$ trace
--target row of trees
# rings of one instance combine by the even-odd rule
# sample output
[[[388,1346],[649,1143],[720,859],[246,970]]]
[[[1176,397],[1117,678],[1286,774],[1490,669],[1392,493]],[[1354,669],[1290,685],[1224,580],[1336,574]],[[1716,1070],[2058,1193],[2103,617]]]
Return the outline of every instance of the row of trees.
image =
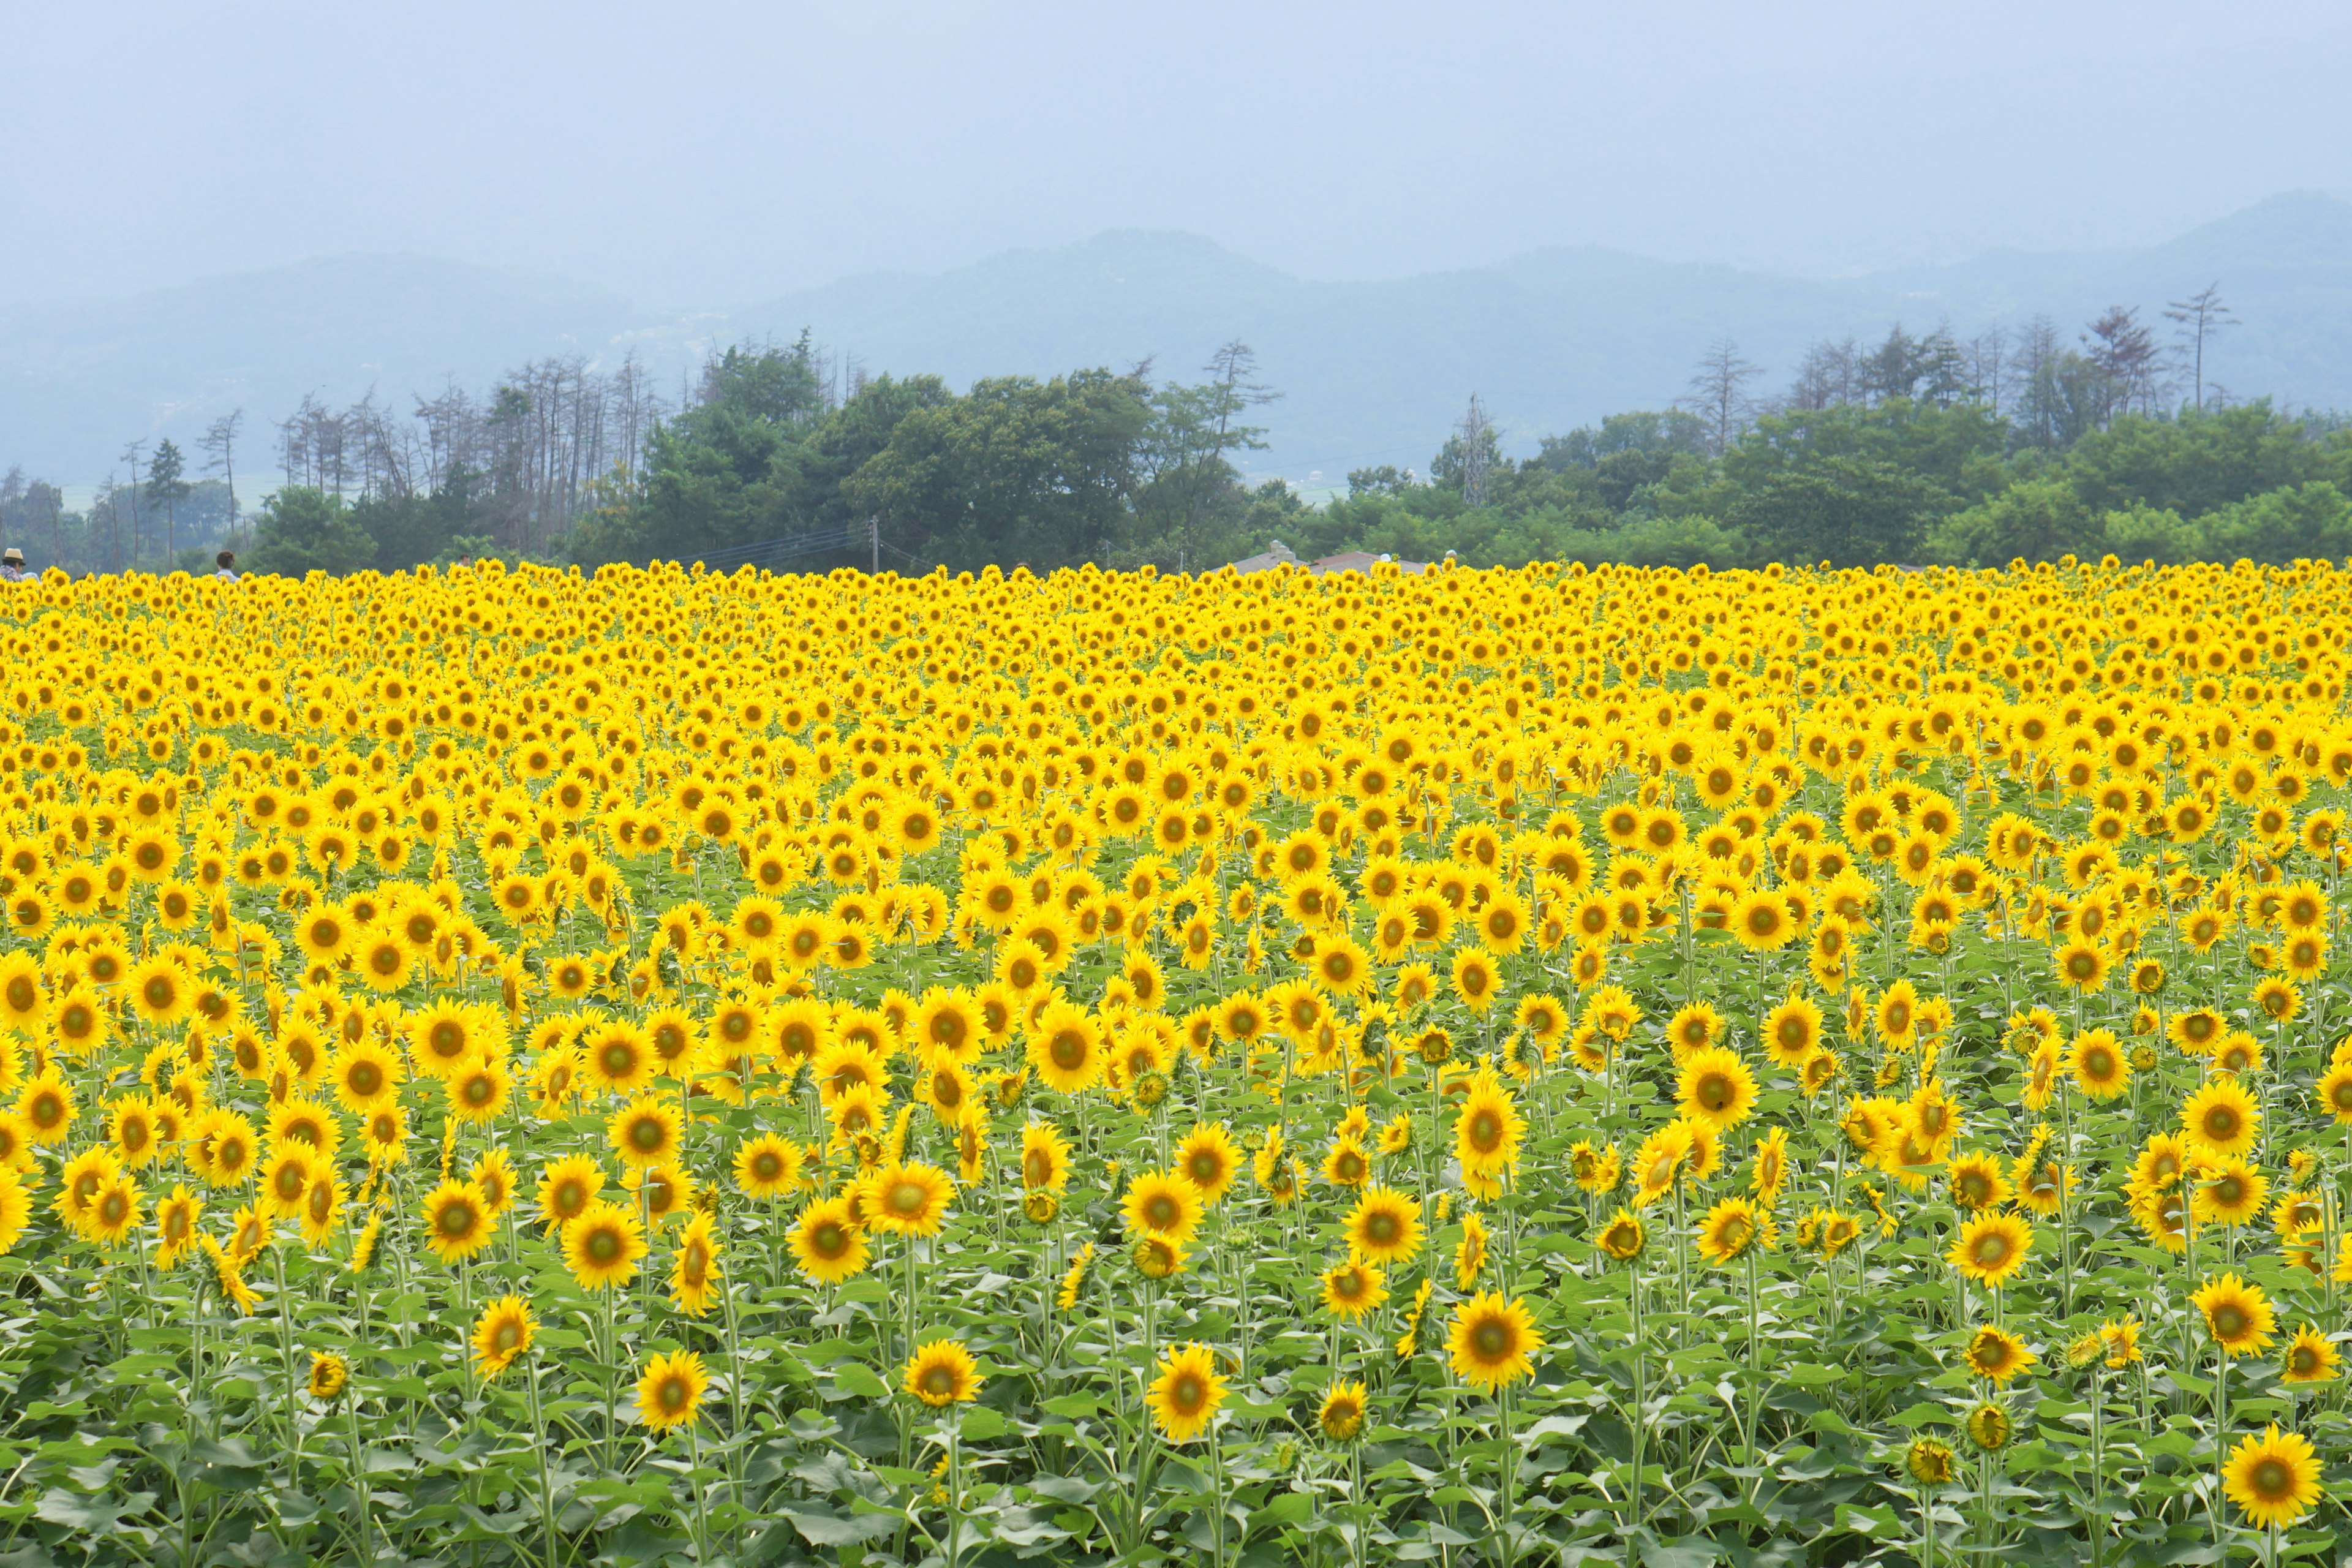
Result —
[[[170,441],[125,452],[127,468],[77,513],[56,487],[14,471],[0,481],[0,521],[9,540],[70,569],[199,564],[225,539],[257,571],[393,569],[489,552],[582,563],[666,558],[815,570],[877,559],[904,570],[1081,563],[1204,570],[1283,540],[1304,557],[1359,547],[1418,560],[1452,552],[1474,563],[1559,558],[1671,563],[1791,561],[1982,563],[2107,553],[2169,560],[2352,554],[2352,435],[2338,420],[2232,401],[2206,374],[2205,349],[2231,318],[2215,288],[2166,309],[2182,336],[2169,352],[2127,307],[2104,312],[2067,345],[2046,320],[1961,339],[1948,330],[1815,343],[1781,395],[1754,395],[1760,372],[1728,341],[1714,344],[1679,403],[1540,439],[1536,455],[1513,461],[1477,401],[1422,474],[1383,467],[1351,473],[1348,496],[1317,505],[1279,480],[1247,485],[1239,460],[1265,443],[1254,412],[1274,398],[1244,342],[1222,348],[1195,382],[1158,380],[1146,364],[982,380],[960,394],[935,376],[847,376],[810,342],[728,349],[669,405],[633,358],[608,373],[574,358],[524,365],[479,399],[454,384],[400,416],[371,397],[338,411],[309,400],[274,427],[279,483],[249,518],[237,500],[238,416],[206,433],[198,473]]]

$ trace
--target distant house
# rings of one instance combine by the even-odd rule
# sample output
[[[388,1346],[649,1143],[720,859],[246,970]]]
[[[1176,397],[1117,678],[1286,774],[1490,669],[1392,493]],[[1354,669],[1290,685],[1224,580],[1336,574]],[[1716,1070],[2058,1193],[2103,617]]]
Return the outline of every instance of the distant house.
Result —
[[[1346,552],[1304,563],[1281,540],[1271,541],[1267,551],[1231,563],[1234,572],[1243,574],[1270,570],[1282,565],[1297,566],[1317,574],[1341,572],[1369,573],[1374,564],[1391,561],[1402,574],[1414,574],[1429,571],[1428,563],[1396,561],[1392,556],[1362,551]]]
[[[1385,562],[1393,563],[1402,574],[1417,574],[1429,570],[1427,563],[1394,560],[1392,556],[1352,550],[1313,561],[1309,569],[1316,574],[1344,572],[1369,573],[1375,564]]]
[[[1232,563],[1233,569],[1236,574],[1244,574],[1265,571],[1286,564],[1296,565],[1300,563],[1295,553],[1280,540],[1273,540],[1265,552]]]

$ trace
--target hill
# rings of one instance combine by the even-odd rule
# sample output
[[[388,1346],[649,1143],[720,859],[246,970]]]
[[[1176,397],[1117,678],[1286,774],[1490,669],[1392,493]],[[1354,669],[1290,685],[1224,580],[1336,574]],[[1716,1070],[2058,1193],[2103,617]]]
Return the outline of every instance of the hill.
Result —
[[[937,371],[960,387],[976,377],[1151,360],[1161,377],[1191,378],[1220,342],[1247,340],[1282,400],[1263,412],[1274,443],[1255,469],[1327,486],[1369,463],[1423,466],[1475,389],[1516,450],[1611,412],[1670,401],[1709,340],[1731,335],[1779,387],[1812,339],[1951,321],[1963,333],[2042,312],[2069,334],[2108,304],[2138,304],[2152,321],[2163,303],[2218,279],[2242,321],[2209,350],[2209,376],[2239,398],[2265,394],[2296,405],[2352,406],[2352,205],[2326,195],[2284,194],[2153,247],[2093,253],[1993,253],[1951,267],[1815,280],[1727,267],[1670,264],[1594,247],[1539,251],[1489,268],[1373,281],[1306,281],[1191,235],[1122,230],[1059,248],[1015,251],[940,274],[873,273],[703,316],[664,318],[591,283],[404,254],[330,258],[132,298],[15,310],[0,319],[0,457],[74,484],[101,478],[126,440],[168,434],[186,445],[217,412],[246,405],[251,439],[311,392],[331,402],[436,391],[452,375],[480,391],[503,370],[541,355],[577,353],[609,365],[634,349],[671,385],[709,344],[746,338],[790,339],[804,328],[869,372]]]

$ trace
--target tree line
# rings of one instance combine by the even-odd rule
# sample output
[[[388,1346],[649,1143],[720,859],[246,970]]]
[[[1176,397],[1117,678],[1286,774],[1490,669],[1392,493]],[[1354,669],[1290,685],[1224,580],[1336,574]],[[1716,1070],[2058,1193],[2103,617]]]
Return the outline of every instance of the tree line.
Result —
[[[1382,467],[1350,473],[1347,494],[1311,499],[1280,479],[1248,483],[1241,460],[1265,444],[1255,413],[1274,398],[1246,343],[1228,342],[1192,380],[1160,380],[1150,364],[982,379],[960,394],[935,375],[868,376],[800,340],[726,349],[669,403],[633,357],[608,371],[574,357],[524,365],[479,398],[454,384],[401,414],[370,397],[339,411],[310,399],[270,428],[276,484],[247,511],[256,453],[239,447],[240,416],[215,424],[192,458],[166,441],[125,451],[125,468],[76,512],[55,486],[13,470],[0,481],[0,525],[38,560],[89,571],[199,566],[226,540],[257,571],[395,569],[487,553],[581,564],[667,559],[817,571],[852,563],[915,570],[1080,564],[1203,571],[1283,542],[1303,558],[1358,548],[1418,561],[1453,554],[1475,565],[1559,558],[1664,564],[1998,563],[2105,554],[2168,561],[2352,555],[2352,429],[2337,417],[2234,398],[2210,373],[2214,335],[2235,322],[2215,287],[2164,308],[2178,334],[2169,345],[2130,307],[2105,310],[2069,341],[2046,319],[1961,338],[1948,327],[1814,343],[1776,395],[1729,339],[1710,345],[1680,399],[1539,440],[1535,454],[1514,459],[1477,399],[1422,473]]]

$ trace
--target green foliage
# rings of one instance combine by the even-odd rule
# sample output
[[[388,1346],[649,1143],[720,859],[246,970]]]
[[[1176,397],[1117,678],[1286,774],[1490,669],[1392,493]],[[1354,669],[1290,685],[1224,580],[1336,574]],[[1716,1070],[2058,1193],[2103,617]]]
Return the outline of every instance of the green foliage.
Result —
[[[341,574],[373,565],[378,545],[340,499],[310,487],[295,486],[279,490],[266,499],[257,517],[256,543],[242,563],[248,571],[298,577],[314,570]]]

